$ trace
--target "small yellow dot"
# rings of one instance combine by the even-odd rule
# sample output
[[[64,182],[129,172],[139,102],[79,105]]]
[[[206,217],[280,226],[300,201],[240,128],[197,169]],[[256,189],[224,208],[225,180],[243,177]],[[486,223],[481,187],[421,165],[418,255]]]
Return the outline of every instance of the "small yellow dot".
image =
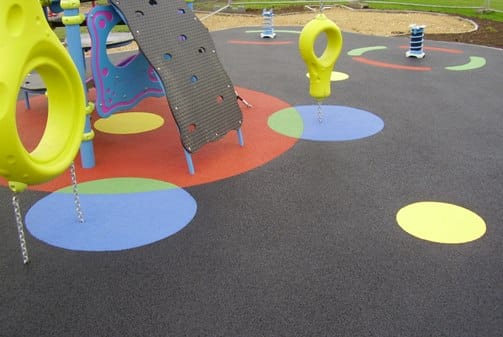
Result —
[[[337,81],[341,81],[345,80],[349,78],[349,75],[347,74],[346,73],[333,71],[331,74],[331,76],[330,80],[333,82]],[[309,73],[308,73],[306,75],[309,79]]]

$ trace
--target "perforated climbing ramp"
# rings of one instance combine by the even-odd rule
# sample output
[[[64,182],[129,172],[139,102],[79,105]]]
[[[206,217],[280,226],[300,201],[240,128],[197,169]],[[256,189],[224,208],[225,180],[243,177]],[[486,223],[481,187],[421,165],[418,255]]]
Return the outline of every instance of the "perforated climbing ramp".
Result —
[[[237,103],[233,86],[218,57],[211,37],[207,29],[189,9],[183,0],[111,0],[112,5],[121,13],[128,25],[140,49],[158,74],[164,86],[169,105],[179,129],[183,146],[189,152],[194,152],[207,143],[217,140],[232,130],[238,130],[242,123],[242,113]]]

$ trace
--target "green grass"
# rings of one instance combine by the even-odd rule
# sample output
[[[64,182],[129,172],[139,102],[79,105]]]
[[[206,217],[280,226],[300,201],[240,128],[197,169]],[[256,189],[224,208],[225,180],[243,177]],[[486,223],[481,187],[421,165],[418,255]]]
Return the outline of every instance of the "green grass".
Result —
[[[367,2],[372,9],[391,10],[409,10],[431,12],[445,13],[475,18],[480,18],[495,21],[503,22],[503,4],[503,0],[490,0],[490,7],[501,12],[493,12],[479,13],[476,8],[483,8],[487,2],[486,0],[387,0],[382,0],[374,2],[374,0],[368,0]],[[320,3],[313,1],[298,1],[278,0],[277,2],[269,0],[233,0],[233,6],[243,6],[248,9],[278,8],[299,7],[306,5],[315,7]],[[223,7],[227,4],[227,0],[213,1],[195,0],[194,4],[195,10],[214,10],[215,5]],[[60,27],[55,29],[56,34],[63,40],[65,34],[64,27]],[[324,5],[337,4],[343,4],[349,2],[324,0]],[[112,30],[123,32],[128,31],[128,26],[117,26]],[[108,4],[108,0],[98,0],[97,3],[103,5]],[[81,31],[86,32],[86,28],[82,26]],[[392,2],[398,2],[403,4],[397,5]],[[421,3],[421,7],[416,5]],[[471,8],[461,8],[463,7],[473,7]]]
[[[413,10],[420,11],[445,13],[464,16],[468,17],[485,19],[495,21],[503,22],[503,12],[497,12],[493,11],[485,12],[479,12],[478,9],[483,7],[485,2],[480,0],[470,1],[463,0],[453,1],[414,0],[398,0],[395,2],[408,3],[420,3],[425,6],[407,5],[399,5],[390,3],[394,1],[380,1],[379,3],[369,2],[370,8],[379,9],[404,10]],[[503,0],[496,1],[491,0],[491,9],[503,10]],[[452,8],[448,6],[459,6],[460,8]],[[473,8],[461,8],[462,7],[478,7],[477,9]],[[438,7],[443,5],[449,7]],[[435,5],[430,7],[427,5]],[[388,4],[384,2],[391,2]]]
[[[383,0],[374,2],[373,0],[361,1],[366,2],[372,9],[403,10],[407,10],[431,12],[445,13],[477,18],[487,19],[494,21],[503,21],[503,0],[490,0],[490,8],[501,12],[493,12],[479,13],[478,9],[483,8],[487,1],[485,0],[388,0],[390,1]],[[233,5],[245,6],[243,7],[252,9],[271,8],[279,8],[308,5],[315,7],[319,3],[310,1],[303,2],[301,1],[290,1],[280,0],[276,2],[268,0],[235,0]],[[324,5],[349,3],[342,1],[336,1],[325,0]],[[199,2],[196,0],[195,5],[196,9],[205,5],[205,0]],[[228,3],[223,0],[220,4],[223,6]],[[392,2],[401,3],[400,6]],[[212,6],[216,3],[211,2]]]
[[[488,4],[492,9],[499,10],[503,10],[503,0],[489,0],[491,1],[483,0],[420,0],[368,0],[369,3],[376,2],[387,3],[403,3],[411,5],[409,6],[420,7],[416,5],[419,5],[428,7],[456,7],[460,8],[464,7],[471,8],[480,8],[484,7]]]

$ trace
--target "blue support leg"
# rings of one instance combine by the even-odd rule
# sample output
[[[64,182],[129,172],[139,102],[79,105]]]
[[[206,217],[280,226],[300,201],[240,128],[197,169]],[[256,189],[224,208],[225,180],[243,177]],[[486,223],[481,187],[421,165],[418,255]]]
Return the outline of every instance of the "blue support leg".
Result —
[[[242,146],[244,146],[244,140],[242,132],[242,130],[240,127],[237,131],[239,145]]]
[[[195,171],[193,163],[191,154],[185,149],[184,148],[184,152],[186,160],[186,161],[188,168],[190,174],[193,175],[195,174]]]
[[[28,91],[24,90],[24,96],[26,109],[30,110],[28,109],[32,108],[30,106],[29,95]]]

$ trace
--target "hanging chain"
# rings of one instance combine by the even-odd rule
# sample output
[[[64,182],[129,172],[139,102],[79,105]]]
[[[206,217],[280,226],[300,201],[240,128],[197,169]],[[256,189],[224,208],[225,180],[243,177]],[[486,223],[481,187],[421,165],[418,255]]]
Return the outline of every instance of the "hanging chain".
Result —
[[[12,199],[12,203],[16,220],[18,234],[20,245],[23,261],[24,264],[26,264],[30,261],[29,259],[26,241],[25,237],[24,228],[21,211],[20,208],[19,203],[18,196],[17,192],[14,192],[13,195]]]
[[[316,114],[317,112],[317,118],[319,123],[323,123],[324,119],[324,115],[323,114],[321,101],[318,101],[317,109]]]
[[[84,223],[84,216],[81,207],[80,198],[78,189],[75,165],[73,161],[70,167],[70,172],[73,189],[74,203],[78,219],[80,223]]]

